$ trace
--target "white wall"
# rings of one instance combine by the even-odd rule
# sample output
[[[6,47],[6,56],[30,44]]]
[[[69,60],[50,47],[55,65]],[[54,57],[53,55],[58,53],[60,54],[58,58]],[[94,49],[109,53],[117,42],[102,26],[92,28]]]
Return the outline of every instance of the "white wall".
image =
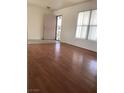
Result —
[[[27,13],[28,17],[28,40],[41,39],[43,38],[43,23],[44,15],[47,14],[51,14],[52,12],[51,11],[44,8],[39,7],[34,5],[28,4],[28,15]]]
[[[76,29],[77,21],[78,13],[81,11],[83,11],[91,9],[95,9],[97,8],[97,4],[95,0],[94,0],[80,4],[70,7],[55,11],[54,14],[57,15],[61,15],[63,16],[63,20],[62,25],[63,25],[61,35],[61,41],[67,43],[80,47],[88,49],[93,51],[97,51],[97,42],[80,39],[76,39],[75,37]]]

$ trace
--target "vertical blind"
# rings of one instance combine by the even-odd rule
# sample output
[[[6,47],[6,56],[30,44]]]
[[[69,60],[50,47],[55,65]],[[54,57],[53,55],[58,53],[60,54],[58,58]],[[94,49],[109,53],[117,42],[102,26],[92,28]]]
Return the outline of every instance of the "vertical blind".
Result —
[[[78,16],[77,26],[76,33],[76,38],[86,39],[91,40],[97,40],[97,34],[96,36],[97,32],[96,34],[97,26],[97,17],[96,10],[94,10],[90,11],[80,12]]]

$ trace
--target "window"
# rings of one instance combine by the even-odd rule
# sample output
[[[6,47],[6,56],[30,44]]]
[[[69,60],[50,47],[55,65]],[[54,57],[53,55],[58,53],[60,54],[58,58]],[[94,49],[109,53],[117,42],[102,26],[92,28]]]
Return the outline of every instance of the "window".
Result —
[[[97,38],[96,32],[97,28],[97,17],[96,10],[94,10],[90,11],[80,12],[78,16],[77,26],[76,33],[76,38],[86,39],[91,40],[95,40],[96,42]]]

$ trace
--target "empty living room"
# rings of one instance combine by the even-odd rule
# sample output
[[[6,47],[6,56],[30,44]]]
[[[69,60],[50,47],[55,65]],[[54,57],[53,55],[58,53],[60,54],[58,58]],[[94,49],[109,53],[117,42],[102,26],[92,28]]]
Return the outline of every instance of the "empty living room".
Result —
[[[124,93],[124,30],[124,12],[122,12],[124,9],[124,0],[1,0],[0,3],[0,67],[0,93]]]
[[[28,79],[27,77],[28,83],[28,93],[97,93],[97,1],[95,0],[28,0],[27,9],[27,14],[28,36],[28,53],[27,51],[28,59]]]

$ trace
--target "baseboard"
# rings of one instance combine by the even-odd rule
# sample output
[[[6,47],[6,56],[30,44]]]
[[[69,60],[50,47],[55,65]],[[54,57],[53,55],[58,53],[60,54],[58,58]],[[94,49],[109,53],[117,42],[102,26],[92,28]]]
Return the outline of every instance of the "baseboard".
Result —
[[[61,41],[61,43],[70,45],[71,46],[77,47],[91,52],[96,53],[98,52],[91,50],[90,50],[86,48],[80,47],[69,43]]]

